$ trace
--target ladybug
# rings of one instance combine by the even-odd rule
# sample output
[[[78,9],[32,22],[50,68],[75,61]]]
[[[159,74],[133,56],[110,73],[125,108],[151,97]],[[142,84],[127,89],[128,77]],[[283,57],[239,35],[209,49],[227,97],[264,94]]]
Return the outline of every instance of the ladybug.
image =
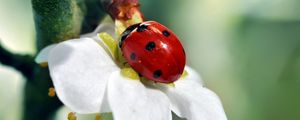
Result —
[[[122,33],[120,43],[119,41],[119,46],[125,59],[132,68],[142,76],[148,79],[156,82],[165,83],[171,83],[179,79],[184,70],[186,62],[186,58],[184,49],[178,38],[171,30],[157,22],[153,21],[147,21],[140,23],[136,24],[129,27]]]

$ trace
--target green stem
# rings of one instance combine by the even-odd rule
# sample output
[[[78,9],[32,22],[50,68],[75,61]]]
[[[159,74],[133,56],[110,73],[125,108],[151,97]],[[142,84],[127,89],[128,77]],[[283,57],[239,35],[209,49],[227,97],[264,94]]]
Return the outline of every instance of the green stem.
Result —
[[[38,51],[48,45],[66,40],[79,37],[80,33],[91,32],[98,24],[102,18],[106,15],[99,0],[32,0],[32,5],[33,9],[37,40],[36,41],[36,47]],[[34,63],[34,57],[26,55],[13,54],[4,48],[0,44],[0,61],[1,63],[12,67],[19,71],[26,77],[27,81],[25,85],[24,105],[23,116],[23,120],[50,120],[57,110],[62,104],[56,97],[52,98],[48,96],[48,88],[53,86],[52,82],[50,77],[48,68],[42,68],[38,65]]]
[[[65,40],[75,38],[80,35],[81,27],[84,15],[84,2],[79,0],[32,0],[32,4],[34,13],[35,26],[36,28],[37,40],[36,44],[38,51],[45,47],[45,46]],[[31,65],[34,66],[33,78],[26,78],[28,79],[32,79],[33,82],[27,82],[25,86],[24,111],[24,120],[39,120],[43,119],[46,120],[50,120],[53,115],[62,104],[56,97],[52,98],[48,96],[48,88],[52,86],[52,82],[49,73],[48,68],[42,68],[37,65]]]
[[[21,72],[26,78],[32,78],[33,72],[33,65],[34,67],[33,57],[28,55],[21,55],[12,53],[4,48],[0,43],[0,63],[1,63],[5,65],[10,66]]]
[[[75,38],[76,38],[80,35],[82,20],[83,22],[84,12],[85,6],[84,1],[80,0],[32,0],[32,4],[34,12],[34,17],[37,35],[37,49],[40,50],[46,46],[50,44],[60,42],[64,40]]]
[[[36,46],[38,51],[39,51],[46,46],[66,40],[80,37],[80,33],[84,33],[92,31],[100,21],[105,15],[101,9],[101,5],[99,0],[32,0],[32,5],[34,13],[35,26],[36,30],[37,37]],[[42,68],[36,64],[34,68],[32,76],[34,76],[32,82],[27,82],[25,86],[24,113],[24,120],[50,120],[57,110],[62,104],[57,97],[52,98],[48,96],[48,88],[53,86],[52,82],[50,77],[48,68]]]

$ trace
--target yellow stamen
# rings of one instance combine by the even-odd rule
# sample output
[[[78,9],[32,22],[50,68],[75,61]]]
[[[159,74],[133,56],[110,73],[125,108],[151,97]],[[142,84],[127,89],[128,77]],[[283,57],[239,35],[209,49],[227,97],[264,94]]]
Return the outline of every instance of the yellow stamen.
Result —
[[[48,96],[53,97],[55,96],[55,88],[51,87],[48,89]]]
[[[118,53],[117,54],[118,49],[118,45],[117,41],[115,41],[113,37],[107,33],[105,32],[101,32],[103,33],[99,33],[98,35],[99,39],[100,37],[104,43],[105,43],[109,50],[113,58],[116,58]]]
[[[122,53],[120,50],[119,48],[118,50],[118,44],[116,40],[114,40],[114,38],[110,35],[108,33],[102,32],[104,33],[99,33],[98,36],[103,42],[107,47],[108,48],[110,53],[113,58],[114,59],[115,59],[119,66],[123,68],[124,66],[125,65],[121,64],[125,62],[124,56],[123,58]]]
[[[137,73],[131,68],[122,68],[121,70],[121,74],[124,76],[134,80],[139,80],[139,76],[138,73]]]
[[[75,112],[69,112],[68,115],[68,120],[77,120],[77,118]]]
[[[44,68],[48,67],[48,62],[42,62],[44,63],[39,63],[40,67]]]
[[[95,120],[101,120],[101,117],[98,113],[95,118]]]

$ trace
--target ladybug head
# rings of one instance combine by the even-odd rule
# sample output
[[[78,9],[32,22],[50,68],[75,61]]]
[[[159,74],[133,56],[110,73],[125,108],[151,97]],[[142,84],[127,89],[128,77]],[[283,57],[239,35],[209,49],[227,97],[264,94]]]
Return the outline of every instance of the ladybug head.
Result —
[[[127,37],[134,29],[138,27],[141,23],[137,23],[137,24],[132,25],[127,28],[126,29],[121,35],[121,39],[119,45],[120,49],[122,45],[122,44]]]

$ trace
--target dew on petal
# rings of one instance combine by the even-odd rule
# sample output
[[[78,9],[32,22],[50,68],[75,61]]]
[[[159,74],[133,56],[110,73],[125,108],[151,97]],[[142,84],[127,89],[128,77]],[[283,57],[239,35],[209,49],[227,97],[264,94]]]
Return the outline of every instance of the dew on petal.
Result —
[[[48,96],[53,97],[55,96],[55,88],[51,87],[48,89]]]

